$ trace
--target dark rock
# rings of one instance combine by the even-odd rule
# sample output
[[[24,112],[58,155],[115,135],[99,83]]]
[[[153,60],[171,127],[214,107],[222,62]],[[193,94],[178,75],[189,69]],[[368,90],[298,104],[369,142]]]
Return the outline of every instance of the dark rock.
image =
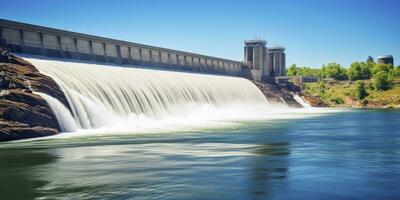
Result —
[[[56,119],[50,108],[48,107],[47,103],[40,96],[32,94],[21,92],[13,92],[5,96],[5,99],[3,99],[4,95],[0,97],[0,115],[4,120],[17,122],[21,122],[27,124],[31,126],[39,126],[48,127],[52,128],[59,129],[58,123],[55,119]],[[8,96],[19,101],[15,101],[7,100]]]
[[[0,129],[0,141],[8,141],[22,139],[40,137],[49,136],[54,135],[58,133],[58,130],[53,128],[41,127],[38,126],[34,127],[25,127],[11,126],[13,127],[9,127]]]
[[[21,58],[15,56],[4,51],[0,53],[0,141],[6,141],[27,138],[46,136],[57,134],[60,130],[58,122],[53,112],[45,100],[40,96],[32,92],[35,91],[48,94],[56,98],[68,108],[69,106],[65,96],[55,81],[51,78],[41,73],[30,63]]]
[[[40,73],[33,65],[26,61],[4,52],[0,53],[0,89],[27,89],[45,93],[50,95],[57,99],[62,103],[68,108],[70,108],[67,100],[64,94],[61,90],[57,84],[52,78]]]

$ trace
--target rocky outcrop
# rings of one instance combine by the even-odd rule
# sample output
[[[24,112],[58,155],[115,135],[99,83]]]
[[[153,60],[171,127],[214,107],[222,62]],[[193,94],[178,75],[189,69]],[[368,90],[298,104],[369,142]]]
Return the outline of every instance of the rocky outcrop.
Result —
[[[262,92],[267,98],[270,103],[283,103],[291,107],[299,108],[303,107],[293,98],[293,92],[297,92],[298,90],[297,88],[287,85],[279,85],[275,83],[268,83],[257,81],[252,81]]]
[[[313,96],[312,95],[302,92],[298,94],[302,97],[303,97],[304,100],[312,107],[327,107],[330,105],[326,104],[323,100],[322,101],[319,97]]]
[[[48,94],[56,98],[61,102],[68,107],[67,99],[54,80],[38,71],[32,64],[5,51],[0,52],[0,142],[19,139],[45,136],[57,134],[59,131],[59,125],[54,114],[45,100],[40,96],[32,92],[35,91]]]
[[[40,73],[32,64],[28,62],[21,58],[15,56],[5,51],[0,53],[0,90],[17,89],[21,89],[32,90],[42,92],[50,95],[57,99],[62,103],[69,109],[69,106],[65,96],[57,84],[52,78]]]

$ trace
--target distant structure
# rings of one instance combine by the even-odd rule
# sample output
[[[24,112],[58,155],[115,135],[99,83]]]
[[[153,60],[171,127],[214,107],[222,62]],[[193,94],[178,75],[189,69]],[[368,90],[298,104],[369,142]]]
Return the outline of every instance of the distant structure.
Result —
[[[394,60],[392,55],[385,55],[383,56],[378,56],[377,59],[377,63],[384,64],[389,64],[394,65]]]
[[[244,55],[244,64],[249,68],[254,79],[259,81],[263,80],[265,81],[273,79],[277,76],[285,76],[286,68],[286,63],[285,48],[281,47],[266,47],[267,42],[264,40],[245,40]]]
[[[368,56],[367,61],[368,62],[374,62],[374,60],[372,56]]]

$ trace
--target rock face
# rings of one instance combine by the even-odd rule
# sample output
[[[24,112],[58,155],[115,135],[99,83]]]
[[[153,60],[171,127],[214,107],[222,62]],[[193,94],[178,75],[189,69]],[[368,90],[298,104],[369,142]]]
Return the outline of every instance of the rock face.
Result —
[[[328,107],[328,105],[323,101],[319,98],[303,92],[302,91],[299,95],[304,98],[307,103],[312,107]]]
[[[22,59],[12,55],[5,51],[0,52],[0,142],[19,139],[53,135],[59,133],[59,125],[54,114],[45,100],[41,97],[32,91],[36,91],[48,94],[56,98],[61,102],[68,107],[67,99],[54,80],[47,76],[42,74],[30,63]]]
[[[289,85],[279,85],[275,83],[267,83],[256,81],[252,81],[262,92],[267,98],[268,99],[270,103],[283,103],[291,107],[299,108],[303,107],[293,98],[293,96],[292,92],[296,92],[300,90],[299,89],[293,86]]]

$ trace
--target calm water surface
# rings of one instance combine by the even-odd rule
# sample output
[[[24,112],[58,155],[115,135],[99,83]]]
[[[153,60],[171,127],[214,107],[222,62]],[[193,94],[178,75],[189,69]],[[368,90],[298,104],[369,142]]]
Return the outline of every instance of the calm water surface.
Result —
[[[331,114],[311,118],[273,121],[243,122],[239,126],[186,132],[144,135],[80,137],[65,139],[54,139],[0,144],[0,199],[169,199],[400,199],[400,111],[390,110],[359,110]]]

